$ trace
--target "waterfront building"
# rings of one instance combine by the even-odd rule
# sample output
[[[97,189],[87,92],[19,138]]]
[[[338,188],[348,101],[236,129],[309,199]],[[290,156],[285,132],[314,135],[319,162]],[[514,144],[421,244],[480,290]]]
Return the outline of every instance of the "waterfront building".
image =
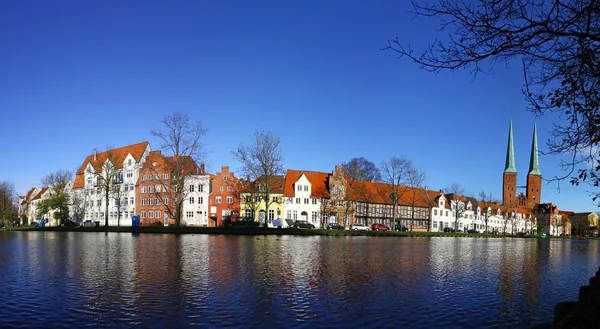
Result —
[[[268,177],[262,176],[251,182],[248,178],[241,183],[240,192],[240,214],[245,220],[256,221],[262,224],[266,219],[270,225],[275,220],[283,221],[283,214],[285,206],[283,197],[284,193],[285,176],[277,175]],[[270,193],[267,194],[268,189],[266,187],[268,183],[270,186]]]
[[[317,228],[325,228],[329,218],[329,213],[325,210],[329,203],[329,193],[327,187],[329,173],[321,172],[288,169],[285,178],[284,196],[285,210],[285,220],[284,227],[291,225],[294,221],[299,220],[307,221],[312,224]]]
[[[151,151],[139,171],[139,176],[135,185],[136,205],[137,213],[140,217],[140,225],[144,226],[153,225],[162,225],[166,226],[174,224],[177,212],[181,211],[180,224],[187,226],[208,226],[208,215],[210,187],[209,175],[204,172],[204,164],[198,166],[190,156],[181,156],[176,159],[182,163],[176,164],[175,157],[166,157],[159,151]],[[173,174],[177,167],[184,173],[182,177],[185,181],[183,185],[185,191],[178,191],[178,185]],[[181,209],[177,207],[177,200],[182,200]]]
[[[209,226],[216,227],[220,227],[231,222],[236,220],[239,215],[240,207],[240,183],[238,178],[230,171],[228,166],[222,166],[220,172],[210,175],[211,185],[211,190],[208,198],[209,206]]]
[[[76,173],[75,181],[72,189],[71,198],[77,200],[82,222],[93,221],[103,226],[107,215],[109,226],[131,226],[131,217],[136,214],[136,200],[135,185],[139,176],[139,171],[146,158],[151,150],[148,141],[136,144],[130,145],[101,152],[94,151],[93,154],[88,155]]]

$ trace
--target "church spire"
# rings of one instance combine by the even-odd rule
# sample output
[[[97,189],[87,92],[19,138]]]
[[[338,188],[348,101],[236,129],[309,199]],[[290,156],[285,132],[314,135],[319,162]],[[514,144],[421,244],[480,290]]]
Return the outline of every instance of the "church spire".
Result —
[[[539,169],[538,153],[537,138],[537,131],[535,121],[534,124],[534,130],[533,134],[532,147],[530,160],[529,173],[531,175],[540,175],[541,177],[541,173]]]
[[[513,138],[512,127],[512,119],[510,120],[509,129],[508,143],[507,150],[506,160],[505,171],[503,172],[512,172],[516,173],[514,154]],[[537,156],[536,154],[536,158],[537,160]]]

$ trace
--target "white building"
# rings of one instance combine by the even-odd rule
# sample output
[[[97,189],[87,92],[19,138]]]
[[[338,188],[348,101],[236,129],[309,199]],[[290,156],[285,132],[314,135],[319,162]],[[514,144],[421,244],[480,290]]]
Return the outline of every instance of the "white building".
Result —
[[[148,142],[143,142],[99,153],[95,152],[87,157],[76,174],[76,178],[72,190],[72,200],[77,200],[82,217],[82,221],[96,221],[101,225],[105,225],[105,216],[108,211],[108,222],[110,226],[131,226],[131,219],[135,213],[135,184],[138,178],[140,169],[150,151],[150,146]],[[113,184],[106,186],[105,182],[108,174],[113,175],[112,180]],[[106,206],[106,191],[108,186],[108,208]]]
[[[302,220],[307,221],[312,224],[317,228],[321,228],[323,222],[326,226],[326,219],[322,217],[324,200],[328,198],[328,193],[326,185],[329,173],[320,172],[293,170],[289,169],[286,173],[284,191],[284,205],[285,217],[283,223],[284,227],[297,220]]]

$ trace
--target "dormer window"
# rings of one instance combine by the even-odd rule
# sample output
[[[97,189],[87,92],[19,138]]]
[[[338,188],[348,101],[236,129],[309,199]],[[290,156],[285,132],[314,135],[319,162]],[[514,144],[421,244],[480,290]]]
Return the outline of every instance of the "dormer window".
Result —
[[[297,191],[302,191],[302,185],[297,185]]]
[[[266,191],[266,187],[264,183],[261,183],[259,186],[259,190],[260,192],[264,192]]]

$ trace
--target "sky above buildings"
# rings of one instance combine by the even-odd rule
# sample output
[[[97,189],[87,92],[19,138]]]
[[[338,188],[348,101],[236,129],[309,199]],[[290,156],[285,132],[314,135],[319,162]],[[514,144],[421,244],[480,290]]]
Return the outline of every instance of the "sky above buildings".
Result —
[[[155,150],[159,144],[150,136],[150,129],[159,129],[162,116],[180,110],[206,125],[207,169],[214,173],[227,164],[234,172],[241,167],[230,153],[257,130],[267,130],[281,137],[285,168],[331,172],[335,165],[362,156],[378,164],[392,156],[406,156],[427,173],[429,189],[442,189],[456,182],[461,184],[469,195],[477,196],[482,189],[500,199],[509,121],[512,117],[518,186],[526,183],[534,121],[538,124],[539,149],[543,152],[555,117],[537,118],[527,110],[521,91],[523,79],[519,64],[497,65],[493,74],[474,77],[464,70],[432,74],[392,52],[380,49],[395,36],[419,50],[436,37],[444,37],[435,21],[412,16],[409,1],[190,1],[168,2],[146,1],[2,1],[0,13],[0,99],[2,155],[0,162],[0,180],[12,181],[20,194],[39,184],[43,176],[60,168],[75,170],[94,149],[103,150],[148,140]],[[542,202],[554,202],[563,210],[586,211],[598,210],[588,194],[589,186],[574,187],[565,181],[543,183]],[[559,166],[561,157],[541,154],[539,162],[544,179],[566,174]]]

